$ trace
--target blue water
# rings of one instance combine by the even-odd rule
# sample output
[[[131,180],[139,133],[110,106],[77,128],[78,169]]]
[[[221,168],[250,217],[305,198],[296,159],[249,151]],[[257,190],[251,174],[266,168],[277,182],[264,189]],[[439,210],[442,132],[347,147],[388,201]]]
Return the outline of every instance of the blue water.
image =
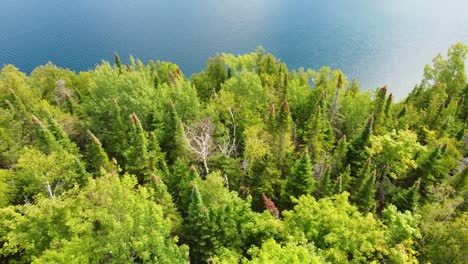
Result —
[[[350,78],[358,78],[366,89],[385,84],[401,99],[421,78],[424,65],[430,62],[435,55],[446,50],[452,44],[459,41],[468,43],[468,0],[252,0],[0,0],[0,65],[11,63],[27,73],[37,66],[51,61],[57,65],[77,71],[91,69],[102,60],[112,60],[115,51],[123,58],[133,55],[145,61],[153,58],[178,63],[186,75],[202,70],[208,58],[221,51],[238,54],[252,52],[259,44],[293,68],[304,67],[316,69],[325,66],[342,69]]]

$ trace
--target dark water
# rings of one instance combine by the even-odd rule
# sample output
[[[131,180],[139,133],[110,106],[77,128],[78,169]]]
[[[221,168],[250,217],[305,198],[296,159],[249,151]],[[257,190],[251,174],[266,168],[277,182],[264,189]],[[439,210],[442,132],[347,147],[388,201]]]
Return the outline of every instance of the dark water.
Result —
[[[388,83],[391,90],[401,98],[420,80],[423,68],[438,52],[445,52],[450,45],[459,41],[468,43],[468,0],[249,0],[0,0],[0,64],[13,63],[23,71],[30,72],[34,67],[51,61],[57,65],[78,71],[92,68],[103,59],[111,61],[116,50],[123,58],[131,54],[145,61],[152,59],[168,60],[177,63],[187,75],[202,70],[208,57],[218,52],[241,53],[253,52],[259,44],[287,63],[290,68],[306,67],[315,69],[325,66],[342,69],[349,77],[359,79],[365,89]]]

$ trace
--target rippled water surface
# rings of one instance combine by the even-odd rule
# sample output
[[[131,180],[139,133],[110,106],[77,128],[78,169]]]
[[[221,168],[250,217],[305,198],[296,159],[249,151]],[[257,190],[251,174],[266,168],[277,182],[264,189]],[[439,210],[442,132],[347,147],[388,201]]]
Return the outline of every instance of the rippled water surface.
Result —
[[[131,54],[144,60],[157,59],[176,62],[187,75],[202,70],[208,57],[218,52],[245,53],[253,51],[259,44],[293,68],[302,66],[315,69],[325,66],[342,69],[349,77],[359,79],[365,88],[372,88],[386,83],[400,97],[404,96],[421,77],[423,68],[438,52],[444,52],[452,44],[459,41],[468,43],[468,0],[462,0],[231,0],[0,0],[0,64],[13,63],[23,71],[30,72],[34,67],[51,61],[57,65],[78,71],[92,68],[102,60],[112,60],[113,52],[117,51],[124,58]]]

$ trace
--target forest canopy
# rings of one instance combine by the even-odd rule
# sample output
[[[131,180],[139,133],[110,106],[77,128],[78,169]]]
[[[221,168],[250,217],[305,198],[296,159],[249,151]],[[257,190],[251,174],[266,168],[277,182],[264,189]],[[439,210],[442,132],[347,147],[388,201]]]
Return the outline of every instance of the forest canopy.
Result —
[[[465,66],[468,46],[459,43],[450,47],[446,56],[439,55],[425,68],[422,81],[402,101],[396,101],[388,86],[362,92],[358,81],[348,79],[341,71],[325,67],[319,70],[293,69],[261,48],[247,55],[219,54],[208,60],[206,69],[189,77],[174,63],[158,61],[143,62],[132,57],[124,64],[117,53],[113,63],[105,61],[92,70],[77,73],[48,63],[35,69],[28,75],[11,65],[4,65],[0,73],[0,263],[372,263],[463,263],[468,261],[467,169],[468,165],[468,83]]]

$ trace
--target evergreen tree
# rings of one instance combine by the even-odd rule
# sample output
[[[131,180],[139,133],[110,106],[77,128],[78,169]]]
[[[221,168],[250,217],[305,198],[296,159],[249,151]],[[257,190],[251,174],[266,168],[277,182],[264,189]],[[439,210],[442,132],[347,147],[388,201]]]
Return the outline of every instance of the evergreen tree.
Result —
[[[334,151],[332,165],[332,177],[335,177],[339,175],[345,168],[346,164],[345,165],[348,147],[348,143],[345,134],[338,142],[338,143]]]
[[[446,151],[447,145],[444,145],[435,147],[429,154],[422,156],[417,168],[410,172],[410,175],[406,181],[406,184],[410,185],[414,185],[415,182],[419,180],[421,185],[420,190],[421,194],[425,195],[426,191],[426,188],[441,179],[443,176],[442,172],[440,171],[441,163],[443,157]]]
[[[63,129],[51,115],[51,114],[47,112],[46,115],[46,119],[48,124],[48,128],[49,130],[53,135],[56,140],[61,146],[63,149],[75,155],[79,155],[79,151],[76,145],[70,139],[68,135]]]
[[[411,188],[407,189],[401,189],[399,190],[393,195],[392,200],[392,204],[394,204],[399,210],[403,212],[407,210],[413,212],[415,211],[419,203],[420,197],[419,191],[419,187],[420,183],[416,182]]]
[[[276,138],[273,144],[275,144],[274,149],[274,155],[273,155],[276,159],[279,165],[285,168],[286,160],[287,156],[292,152],[292,143],[291,138],[292,136],[291,131],[292,127],[292,123],[289,104],[287,100],[282,103],[277,119],[277,123]]]
[[[119,73],[119,75],[122,74],[122,66],[121,61],[119,56],[115,51],[114,55],[114,59],[116,67],[117,66]]]
[[[290,197],[294,197],[298,198],[302,195],[311,194],[314,190],[315,185],[315,181],[313,177],[313,168],[311,160],[307,152],[306,152],[296,161],[291,174],[286,180],[285,187],[284,185],[282,196],[285,207],[291,207],[292,203]]]
[[[322,108],[318,105],[316,112],[312,115],[307,124],[307,131],[305,134],[306,138],[304,140],[311,153],[312,160],[317,163],[320,163],[322,157],[325,152],[330,151],[331,147],[334,142],[334,136],[333,131],[327,118],[322,112]]]
[[[210,249],[213,249],[213,238],[209,235],[211,234],[208,223],[209,221],[209,213],[203,202],[201,194],[197,186],[195,185],[192,190],[191,201],[189,208],[188,215],[184,226],[190,248],[190,254],[192,263],[203,263],[211,257]]]
[[[333,183],[331,177],[331,168],[330,167],[326,168],[325,173],[321,176],[319,180],[318,185],[315,191],[315,196],[318,200],[325,197],[330,196],[333,194],[334,188]]]
[[[150,188],[155,192],[152,195],[152,199],[159,205],[163,208],[163,218],[170,220],[172,225],[172,229],[173,233],[178,233],[183,230],[180,230],[182,223],[182,219],[173,201],[172,197],[169,193],[166,186],[162,180],[158,176],[154,175],[150,175],[150,179],[149,184],[145,187]]]
[[[65,106],[68,113],[72,114],[72,115],[76,113],[77,107],[78,107],[76,102],[75,101],[70,95],[71,94],[67,93],[65,95]]]
[[[366,147],[368,147],[370,143],[370,137],[372,133],[373,121],[373,116],[370,116],[364,129],[360,135],[352,141],[350,147],[348,151],[346,160],[348,164],[351,164],[352,174],[354,177],[360,169],[363,165],[363,162],[369,157],[366,151]]]
[[[383,132],[383,128],[385,121],[385,110],[387,105],[390,105],[386,102],[387,96],[387,86],[385,86],[379,89],[378,89],[373,108],[373,123],[374,131],[378,134],[384,133]]]
[[[32,115],[32,121],[33,121],[36,133],[37,141],[38,146],[41,151],[47,154],[50,154],[51,152],[60,150],[61,148],[60,144],[57,141],[54,136],[48,128],[44,126],[36,116]]]
[[[376,192],[375,187],[376,173],[375,169],[373,172],[365,175],[361,183],[358,187],[357,191],[353,196],[353,200],[360,210],[361,212],[366,213],[370,212],[374,206],[375,202],[375,196]]]
[[[112,98],[112,103],[109,108],[108,113],[108,127],[104,130],[107,130],[100,137],[110,157],[114,158],[121,164],[125,164],[124,153],[127,147],[127,130],[128,126],[122,119],[123,114],[120,106],[116,98]]]
[[[89,130],[86,131],[90,140],[86,147],[85,157],[87,162],[87,170],[95,175],[100,175],[101,169],[111,172],[113,167],[105,151],[102,147],[102,145],[98,138]]]
[[[352,180],[351,175],[351,168],[349,164],[344,171],[340,174],[339,175],[335,183],[336,188],[336,193],[340,194],[341,193],[344,191],[348,191],[349,192],[351,188],[350,188]]]
[[[127,172],[134,174],[138,177],[140,183],[146,182],[146,177],[151,173],[150,171],[149,162],[148,145],[146,133],[142,127],[141,123],[138,117],[134,113],[129,116],[129,120],[131,124],[131,129],[129,135],[130,139],[130,143],[129,147],[124,154],[126,159],[125,168]]]
[[[154,132],[150,132],[149,134],[148,151],[148,155],[149,169],[154,172],[155,171],[164,171],[166,168],[165,157],[164,153],[162,153],[159,143],[158,139]]]

